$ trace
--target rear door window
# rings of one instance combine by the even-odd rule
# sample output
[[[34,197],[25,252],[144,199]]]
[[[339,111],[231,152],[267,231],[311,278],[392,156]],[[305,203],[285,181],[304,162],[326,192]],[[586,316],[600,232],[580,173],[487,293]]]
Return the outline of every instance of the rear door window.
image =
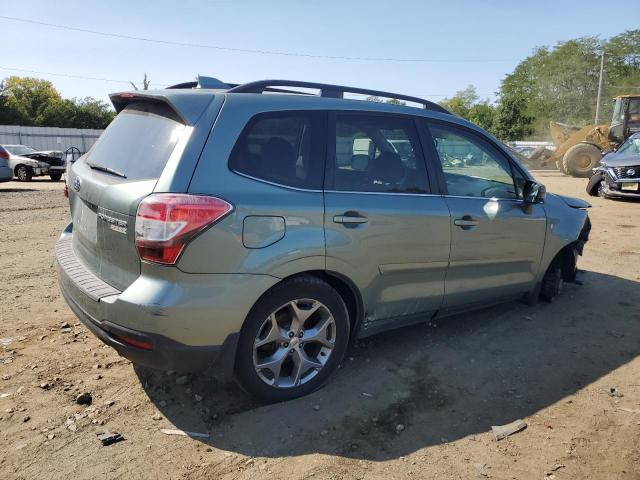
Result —
[[[102,170],[108,169],[128,179],[138,180],[159,178],[181,135],[185,130],[185,125],[168,105],[157,102],[136,102],[129,105],[120,113],[116,117],[85,157],[83,161]]]
[[[259,114],[248,123],[233,149],[229,162],[229,168],[234,171],[254,178],[290,187],[318,190],[322,188],[324,172],[324,162],[326,139],[324,132],[325,113],[317,112],[304,112],[296,111]]]
[[[335,124],[335,162],[333,170],[333,189],[339,191],[362,192],[412,193],[428,193],[427,173],[414,123],[410,118],[381,115],[337,113]]]

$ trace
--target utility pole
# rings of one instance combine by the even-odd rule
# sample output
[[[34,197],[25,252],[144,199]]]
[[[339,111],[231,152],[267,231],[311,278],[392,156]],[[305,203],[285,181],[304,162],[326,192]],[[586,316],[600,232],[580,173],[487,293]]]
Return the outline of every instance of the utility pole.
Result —
[[[599,124],[600,109],[601,103],[601,99],[603,84],[604,76],[603,78],[604,72],[604,60],[605,54],[603,49],[601,57],[600,69],[599,80],[597,95],[597,99],[595,117],[595,125]]]

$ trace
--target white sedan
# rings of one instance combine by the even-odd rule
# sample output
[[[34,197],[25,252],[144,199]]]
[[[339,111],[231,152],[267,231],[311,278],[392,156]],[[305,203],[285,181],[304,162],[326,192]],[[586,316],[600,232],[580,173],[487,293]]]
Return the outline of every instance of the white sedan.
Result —
[[[53,181],[59,181],[65,170],[65,163],[62,152],[54,151],[38,151],[29,146],[21,145],[0,145],[0,155],[7,160],[8,165],[15,176],[21,181],[29,181],[35,176],[40,176],[49,175]]]

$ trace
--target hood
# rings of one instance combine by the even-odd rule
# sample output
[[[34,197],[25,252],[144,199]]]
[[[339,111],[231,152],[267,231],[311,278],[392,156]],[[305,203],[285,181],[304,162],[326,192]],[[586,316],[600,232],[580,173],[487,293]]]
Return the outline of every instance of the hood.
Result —
[[[34,166],[38,166],[39,162],[37,158],[31,158],[30,156],[24,155],[11,155],[10,157],[10,161],[15,164],[16,163],[23,163],[27,165]]]
[[[37,159],[54,157],[55,158],[59,158],[63,157],[64,153],[61,151],[47,150],[49,151],[38,151],[26,154],[22,154],[21,156],[31,158],[37,158]]]
[[[583,209],[590,208],[591,204],[581,199],[557,194],[550,194],[563,200],[569,207],[579,209]]]
[[[635,166],[640,165],[640,154],[630,153],[622,152],[624,153],[618,153],[612,152],[604,156],[601,161],[601,165],[608,167],[614,167]]]

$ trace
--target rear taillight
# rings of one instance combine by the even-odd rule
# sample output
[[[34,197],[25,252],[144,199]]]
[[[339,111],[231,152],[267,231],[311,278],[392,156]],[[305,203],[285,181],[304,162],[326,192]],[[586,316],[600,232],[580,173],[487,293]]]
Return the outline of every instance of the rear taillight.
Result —
[[[9,160],[10,156],[10,154],[6,151],[2,149],[0,149],[0,158],[7,160]]]
[[[223,218],[233,210],[233,205],[219,198],[210,196],[182,194],[152,194],[141,201],[137,211],[135,227],[135,244],[140,258],[146,261],[165,264],[174,264],[187,243],[209,226]]]
[[[67,198],[69,197],[68,186],[65,180],[64,191],[64,197]]]

